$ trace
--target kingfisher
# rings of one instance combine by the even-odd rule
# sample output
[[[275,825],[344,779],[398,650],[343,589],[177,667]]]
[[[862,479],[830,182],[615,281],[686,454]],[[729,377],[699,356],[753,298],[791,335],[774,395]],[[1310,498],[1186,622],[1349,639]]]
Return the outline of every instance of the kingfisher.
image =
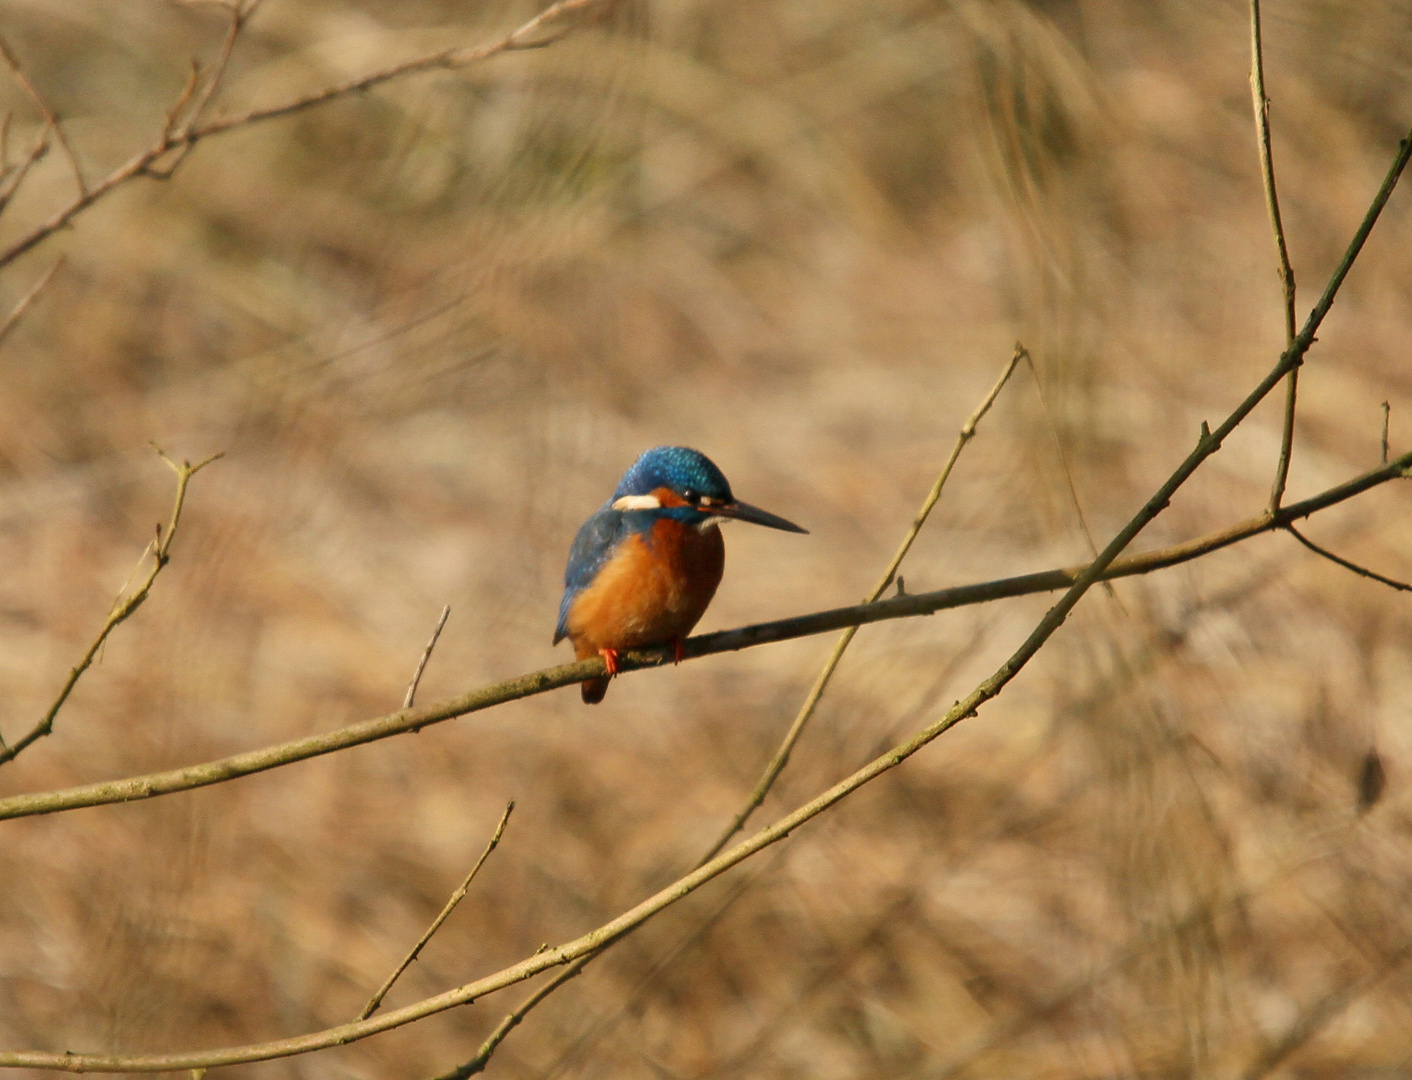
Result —
[[[579,528],[570,551],[554,644],[569,637],[579,660],[602,655],[608,674],[582,682],[580,695],[586,704],[600,703],[617,668],[620,651],[670,645],[678,662],[682,658],[683,642],[711,602],[723,574],[724,546],[719,524],[732,518],[795,533],[808,532],[788,520],[736,499],[723,472],[700,451],[680,446],[661,446],[644,452],[625,473],[608,501]]]

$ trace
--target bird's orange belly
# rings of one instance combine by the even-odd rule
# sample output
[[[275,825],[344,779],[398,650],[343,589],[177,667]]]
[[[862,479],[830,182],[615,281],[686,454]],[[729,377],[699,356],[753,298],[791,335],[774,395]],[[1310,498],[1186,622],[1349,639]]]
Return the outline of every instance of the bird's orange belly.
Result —
[[[687,635],[698,622],[713,597],[722,575],[724,551],[719,528],[713,525],[704,531],[668,520],[656,522],[651,532],[629,536],[591,584],[576,597],[568,613],[567,630],[579,657],[593,656],[603,649],[634,649],[664,644]]]

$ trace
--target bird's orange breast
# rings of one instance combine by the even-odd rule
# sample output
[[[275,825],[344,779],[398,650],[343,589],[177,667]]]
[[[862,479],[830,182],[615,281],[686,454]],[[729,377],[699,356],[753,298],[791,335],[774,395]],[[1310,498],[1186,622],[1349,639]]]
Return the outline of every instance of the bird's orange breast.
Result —
[[[568,613],[567,630],[579,658],[595,655],[602,649],[634,649],[664,644],[688,635],[712,600],[723,573],[724,547],[719,528],[713,524],[704,530],[662,518],[650,530],[628,536],[588,586],[575,598]]]

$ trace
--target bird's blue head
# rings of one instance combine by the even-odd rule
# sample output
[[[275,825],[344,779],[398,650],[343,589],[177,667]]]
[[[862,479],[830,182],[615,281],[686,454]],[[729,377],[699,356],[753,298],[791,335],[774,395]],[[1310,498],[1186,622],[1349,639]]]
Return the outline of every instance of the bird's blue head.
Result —
[[[611,507],[616,510],[645,512],[654,518],[668,517],[689,525],[704,526],[719,518],[735,518],[787,531],[802,532],[807,531],[782,518],[735,499],[725,476],[711,460],[698,451],[686,447],[664,446],[645,451],[625,473],[614,493]]]
[[[624,497],[646,497],[663,488],[689,504],[703,498],[723,503],[733,501],[728,481],[718,467],[701,452],[686,447],[662,446],[644,452],[622,477],[614,493],[615,501]]]

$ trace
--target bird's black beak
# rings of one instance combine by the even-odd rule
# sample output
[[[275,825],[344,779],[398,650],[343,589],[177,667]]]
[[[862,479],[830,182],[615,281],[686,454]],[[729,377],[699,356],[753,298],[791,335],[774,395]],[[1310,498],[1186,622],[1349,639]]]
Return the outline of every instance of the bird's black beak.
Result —
[[[711,507],[708,512],[717,516],[740,520],[784,531],[807,534],[807,530],[783,518],[749,504],[737,500],[723,505]]]

